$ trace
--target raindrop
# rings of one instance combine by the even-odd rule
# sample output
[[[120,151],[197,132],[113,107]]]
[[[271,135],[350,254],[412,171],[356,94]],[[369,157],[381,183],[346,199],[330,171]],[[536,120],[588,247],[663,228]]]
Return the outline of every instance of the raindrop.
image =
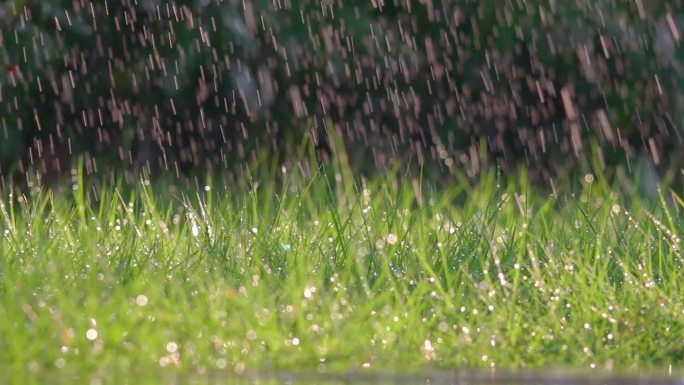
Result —
[[[176,342],[171,341],[166,344],[166,351],[169,353],[176,353],[178,349],[178,346]]]
[[[136,304],[141,307],[143,307],[147,305],[148,303],[148,297],[143,294],[141,294],[136,297]]]
[[[98,331],[92,328],[90,329],[88,329],[86,333],[86,337],[89,341],[93,341],[97,339],[98,335]]]

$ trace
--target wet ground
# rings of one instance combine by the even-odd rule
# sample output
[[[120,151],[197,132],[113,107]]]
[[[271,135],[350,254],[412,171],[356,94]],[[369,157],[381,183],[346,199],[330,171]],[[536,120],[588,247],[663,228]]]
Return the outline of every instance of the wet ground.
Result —
[[[205,373],[201,375],[168,374],[150,373],[135,375],[124,373],[112,376],[96,376],[89,378],[77,376],[70,378],[33,379],[36,381],[22,381],[26,383],[59,383],[99,385],[110,384],[153,384],[176,385],[186,384],[239,385],[363,385],[371,384],[386,385],[500,385],[684,385],[684,377],[672,375],[616,375],[583,373],[575,374],[562,372],[505,374],[494,372],[444,371],[424,374],[358,373],[339,374],[271,373],[250,373],[239,376],[224,372]]]

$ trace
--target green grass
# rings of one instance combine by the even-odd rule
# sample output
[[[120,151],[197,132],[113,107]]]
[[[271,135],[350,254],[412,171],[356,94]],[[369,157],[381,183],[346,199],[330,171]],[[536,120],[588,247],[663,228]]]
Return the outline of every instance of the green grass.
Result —
[[[337,178],[322,171],[307,179],[294,169],[278,182],[264,173],[257,182],[232,185],[208,182],[211,187],[186,194],[170,191],[164,183],[124,188],[80,180],[78,191],[40,191],[28,196],[3,192],[0,208],[0,373],[125,373],[130,370],[239,373],[266,369],[333,372],[377,370],[414,371],[429,368],[560,368],[619,371],[677,368],[684,362],[684,294],[682,199],[667,190],[651,200],[616,189],[601,177],[557,190],[555,197],[531,188],[524,178],[503,180],[494,173],[486,174],[473,186],[463,179],[439,188],[408,176],[364,181],[352,179],[348,172],[337,173]]]

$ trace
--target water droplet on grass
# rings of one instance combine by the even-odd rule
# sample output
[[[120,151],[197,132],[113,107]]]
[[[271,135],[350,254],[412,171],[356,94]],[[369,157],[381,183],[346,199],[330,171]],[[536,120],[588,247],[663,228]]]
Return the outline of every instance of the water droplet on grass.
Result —
[[[55,362],[54,364],[56,368],[60,369],[65,367],[66,365],[66,360],[62,358],[58,358]]]
[[[143,307],[147,305],[148,303],[148,299],[145,295],[141,294],[136,297],[136,304],[139,306]]]
[[[172,353],[173,353],[177,352],[178,348],[177,342],[171,341],[166,344],[166,348],[167,352]]]
[[[219,369],[225,369],[227,365],[227,360],[222,358],[216,360],[216,367]]]
[[[98,331],[92,328],[90,329],[88,329],[86,333],[86,337],[89,341],[93,341],[97,339],[98,335]]]

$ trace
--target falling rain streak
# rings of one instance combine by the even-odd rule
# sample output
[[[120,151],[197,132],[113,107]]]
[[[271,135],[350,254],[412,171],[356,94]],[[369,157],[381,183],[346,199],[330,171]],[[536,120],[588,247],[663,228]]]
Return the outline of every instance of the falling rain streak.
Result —
[[[628,174],[636,161],[657,176],[659,170],[682,168],[682,157],[672,149],[682,145],[681,127],[684,119],[681,57],[682,3],[678,1],[504,1],[499,8],[473,1],[325,1],[319,4],[301,0],[160,2],[155,0],[110,2],[75,0],[51,8],[34,2],[7,2],[0,6],[0,188],[12,182],[53,181],[71,171],[81,157],[87,173],[122,173],[130,183],[141,173],[168,173],[184,180],[195,171],[238,170],[244,162],[275,156],[281,165],[299,161],[300,145],[313,147],[319,161],[328,161],[334,153],[347,152],[355,167],[366,174],[393,164],[426,166],[444,175],[458,171],[473,177],[492,164],[506,171],[523,164],[537,180],[552,180],[559,172],[552,164],[580,165],[583,158],[598,159],[598,167]]]

